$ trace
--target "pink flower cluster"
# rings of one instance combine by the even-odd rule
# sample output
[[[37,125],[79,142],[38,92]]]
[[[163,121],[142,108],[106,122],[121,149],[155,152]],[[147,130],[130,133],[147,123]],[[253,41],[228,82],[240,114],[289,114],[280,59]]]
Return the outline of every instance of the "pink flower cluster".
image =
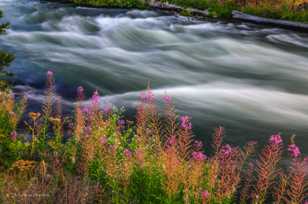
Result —
[[[132,153],[129,149],[125,149],[123,153],[126,158],[131,158],[132,157]]]
[[[80,85],[77,89],[77,94],[78,100],[83,100],[84,96],[84,88],[81,86]]]
[[[99,106],[100,99],[98,91],[97,90],[93,93],[91,101],[93,106]]]
[[[17,137],[17,132],[16,131],[12,131],[10,135],[11,139],[11,140],[16,141]]]
[[[210,193],[206,190],[205,190],[201,192],[201,197],[204,204],[206,200],[208,200]]]
[[[147,90],[147,91],[141,93],[140,96],[141,101],[145,103],[152,103],[155,99],[153,92],[151,90]]]
[[[274,134],[276,135],[272,135],[269,140],[270,143],[273,144],[278,145],[282,143],[283,142],[281,136],[278,134]]]
[[[191,130],[192,128],[192,124],[191,124],[189,116],[181,116],[180,119],[180,124],[181,128],[188,130]]]
[[[101,145],[105,145],[108,141],[108,138],[106,136],[102,136],[101,138],[100,136],[100,143]]]
[[[229,157],[227,156],[231,155],[232,151],[232,147],[228,144],[225,144],[227,145],[222,146],[220,152],[221,153],[223,157]]]
[[[202,141],[198,140],[195,140],[194,143],[194,148],[198,149],[202,149],[203,148],[203,144]]]
[[[164,98],[163,99],[166,104],[172,104],[172,100],[171,96],[166,95],[162,97]]]
[[[199,151],[194,151],[193,153],[192,151],[192,156],[194,160],[199,161],[204,161],[206,158],[206,156],[203,152]]]
[[[291,156],[291,157],[295,158],[299,157],[301,153],[299,147],[297,145],[293,144],[292,144],[288,146],[288,150]]]
[[[176,145],[177,141],[176,136],[175,135],[172,135],[168,138],[167,142],[167,146],[172,146]]]

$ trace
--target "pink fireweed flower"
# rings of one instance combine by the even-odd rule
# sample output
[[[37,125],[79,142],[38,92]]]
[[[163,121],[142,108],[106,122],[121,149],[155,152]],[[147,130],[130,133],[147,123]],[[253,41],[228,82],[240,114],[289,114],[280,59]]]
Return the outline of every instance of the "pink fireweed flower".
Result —
[[[282,143],[283,142],[281,136],[278,134],[274,134],[276,135],[272,135],[269,140],[270,143],[273,144],[278,145]]]
[[[91,100],[93,106],[98,106],[100,101],[100,99],[98,91],[96,90],[93,94]]]
[[[301,153],[299,147],[297,145],[293,144],[292,144],[288,146],[288,150],[291,156],[291,157],[295,158],[299,157]]]
[[[85,128],[85,132],[86,136],[90,136],[92,132],[92,128],[90,126],[86,126]]]
[[[11,140],[16,141],[17,137],[17,132],[16,131],[12,131],[10,135],[11,139]]]
[[[192,128],[192,124],[191,124],[189,116],[181,116],[180,119],[180,124],[181,128],[188,130],[191,130]]]
[[[123,153],[126,158],[131,158],[132,156],[132,152],[128,149],[126,148]]]
[[[100,136],[100,143],[101,145],[105,145],[108,141],[108,138],[106,136],[102,136],[101,138]]]
[[[153,92],[149,89],[150,90],[146,90],[146,91],[141,93],[140,96],[141,101],[145,103],[152,103],[155,99]]]
[[[168,144],[166,145],[170,147],[176,145],[177,141],[176,136],[175,135],[171,135],[168,139],[166,143]]]
[[[53,83],[53,76],[54,76],[53,72],[49,70],[48,72],[47,70],[47,85],[50,89],[52,87]]]
[[[53,76],[53,72],[49,70],[47,72],[47,76],[48,78],[52,78]]]
[[[308,164],[308,156],[306,156],[303,161],[307,164]]]
[[[89,114],[90,112],[90,111],[89,107],[85,106],[84,108],[83,106],[82,112],[85,114]]]
[[[210,193],[206,190],[202,191],[201,194],[202,202],[205,203],[206,201],[207,200],[208,200]]]
[[[103,107],[103,112],[106,114],[110,114],[112,111],[112,104],[109,103],[107,104]]]
[[[232,152],[232,148],[229,144],[225,144],[227,145],[222,146],[220,151],[224,157],[228,157]]]
[[[164,95],[166,96],[163,96],[163,101],[167,104],[172,104],[172,97],[168,95]]]
[[[77,89],[77,92],[78,100],[83,100],[84,96],[84,88],[81,86],[80,85]]]
[[[206,155],[204,154],[200,151],[195,151],[193,152],[192,153],[192,158],[196,161],[204,161],[206,159]]]
[[[194,141],[194,147],[197,149],[202,149],[203,147],[203,142],[199,140],[195,140],[197,141]]]

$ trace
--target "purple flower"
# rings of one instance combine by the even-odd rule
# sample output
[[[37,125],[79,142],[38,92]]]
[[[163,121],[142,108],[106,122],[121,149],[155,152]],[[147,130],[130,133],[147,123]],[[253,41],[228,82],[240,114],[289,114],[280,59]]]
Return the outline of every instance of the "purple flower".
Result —
[[[92,97],[91,102],[92,100],[92,105],[94,106],[98,106],[99,104],[100,99],[98,91],[97,90],[93,93]]]
[[[198,151],[194,151],[193,153],[192,151],[192,156],[194,160],[198,161],[202,161],[206,159],[206,155],[204,154],[202,153],[204,152]]]
[[[163,96],[163,99],[166,104],[171,104],[172,102],[172,97],[167,95]]]
[[[141,101],[145,103],[152,103],[155,99],[155,98],[153,93],[150,89],[146,91],[141,93],[140,96]]]
[[[84,96],[84,88],[81,86],[80,85],[77,89],[77,95],[79,100],[82,100]]]
[[[85,106],[84,108],[83,106],[82,112],[86,114],[89,114],[90,112],[90,111],[89,107]]]
[[[197,140],[195,141],[194,142],[194,147],[197,149],[202,149],[203,148],[203,144],[202,141],[198,140]]]
[[[288,146],[288,150],[291,156],[291,157],[295,158],[299,157],[301,153],[299,147],[297,145],[293,144],[292,144]]]
[[[17,137],[17,132],[16,131],[12,131],[10,135],[11,139],[11,140],[16,141]]]
[[[108,141],[108,138],[106,136],[102,136],[101,138],[100,136],[100,143],[101,145],[105,145]]]
[[[207,190],[205,190],[201,192],[201,196],[203,201],[207,200],[210,194],[209,193]]]
[[[48,88],[51,88],[53,85],[53,75],[54,75],[52,71],[48,70],[50,71],[47,71],[47,84]]]
[[[192,125],[190,121],[190,118],[187,116],[181,116],[180,119],[180,124],[181,128],[185,129],[190,130],[192,129]]]
[[[47,73],[47,78],[52,78],[54,74],[52,71],[48,70]]]
[[[229,144],[225,144],[227,145],[222,146],[220,151],[224,157],[228,157],[232,152],[232,148]]]
[[[125,154],[123,155],[127,158],[131,158],[132,156],[132,152],[128,149],[126,148],[123,153]]]
[[[119,126],[123,127],[124,125],[125,127],[125,123],[126,123],[124,119],[119,119],[121,120],[117,120],[119,121],[117,122]]]
[[[273,135],[271,136],[269,141],[270,141],[271,144],[273,144],[277,145],[282,143],[282,139],[280,135],[278,134]]]

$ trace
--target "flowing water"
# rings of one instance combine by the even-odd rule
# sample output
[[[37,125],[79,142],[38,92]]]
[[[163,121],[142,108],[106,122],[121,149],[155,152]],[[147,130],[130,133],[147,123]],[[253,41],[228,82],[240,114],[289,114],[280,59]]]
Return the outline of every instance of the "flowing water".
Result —
[[[0,0],[0,7],[5,13],[5,19],[12,25],[7,35],[0,37],[0,47],[15,53],[16,59],[9,69],[15,76],[16,90],[23,90],[33,101],[41,102],[46,70],[54,70],[57,83],[57,93],[63,97],[63,103],[69,107],[74,100],[76,87],[80,85],[85,86],[88,95],[97,88],[102,94],[102,103],[112,103],[119,106],[124,105],[130,111],[136,106],[140,92],[145,89],[149,80],[156,97],[160,98],[166,93],[172,96],[180,113],[192,116],[195,133],[205,140],[211,136],[213,128],[221,124],[226,127],[226,141],[235,144],[242,144],[251,139],[264,141],[270,134],[280,132],[286,137],[294,133],[297,141],[307,154],[308,150],[308,35],[271,27],[264,27],[246,23],[235,23],[215,21],[199,21],[194,19],[151,11],[87,8],[28,0]]]

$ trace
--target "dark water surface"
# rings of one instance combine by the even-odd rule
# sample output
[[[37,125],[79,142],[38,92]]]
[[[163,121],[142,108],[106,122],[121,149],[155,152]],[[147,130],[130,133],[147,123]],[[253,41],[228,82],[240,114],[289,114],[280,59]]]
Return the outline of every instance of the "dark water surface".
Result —
[[[12,26],[7,35],[0,37],[0,46],[16,54],[16,59],[9,70],[15,74],[17,89],[25,91],[33,101],[40,102],[45,82],[45,72],[50,69],[55,72],[58,94],[62,96],[65,105],[72,105],[76,87],[82,84],[89,93],[97,88],[102,94],[102,103],[112,103],[119,106],[124,105],[129,109],[135,107],[140,91],[145,89],[149,80],[158,99],[166,93],[174,97],[178,112],[192,116],[195,132],[206,140],[211,134],[214,127],[221,124],[226,127],[227,141],[238,145],[252,139],[263,142],[271,133],[281,132],[286,138],[293,133],[297,135],[296,139],[304,152],[308,153],[308,35],[276,28],[255,26],[251,24],[202,21],[148,11],[85,8],[28,0],[0,0],[0,7],[5,13],[5,19],[11,22]]]

